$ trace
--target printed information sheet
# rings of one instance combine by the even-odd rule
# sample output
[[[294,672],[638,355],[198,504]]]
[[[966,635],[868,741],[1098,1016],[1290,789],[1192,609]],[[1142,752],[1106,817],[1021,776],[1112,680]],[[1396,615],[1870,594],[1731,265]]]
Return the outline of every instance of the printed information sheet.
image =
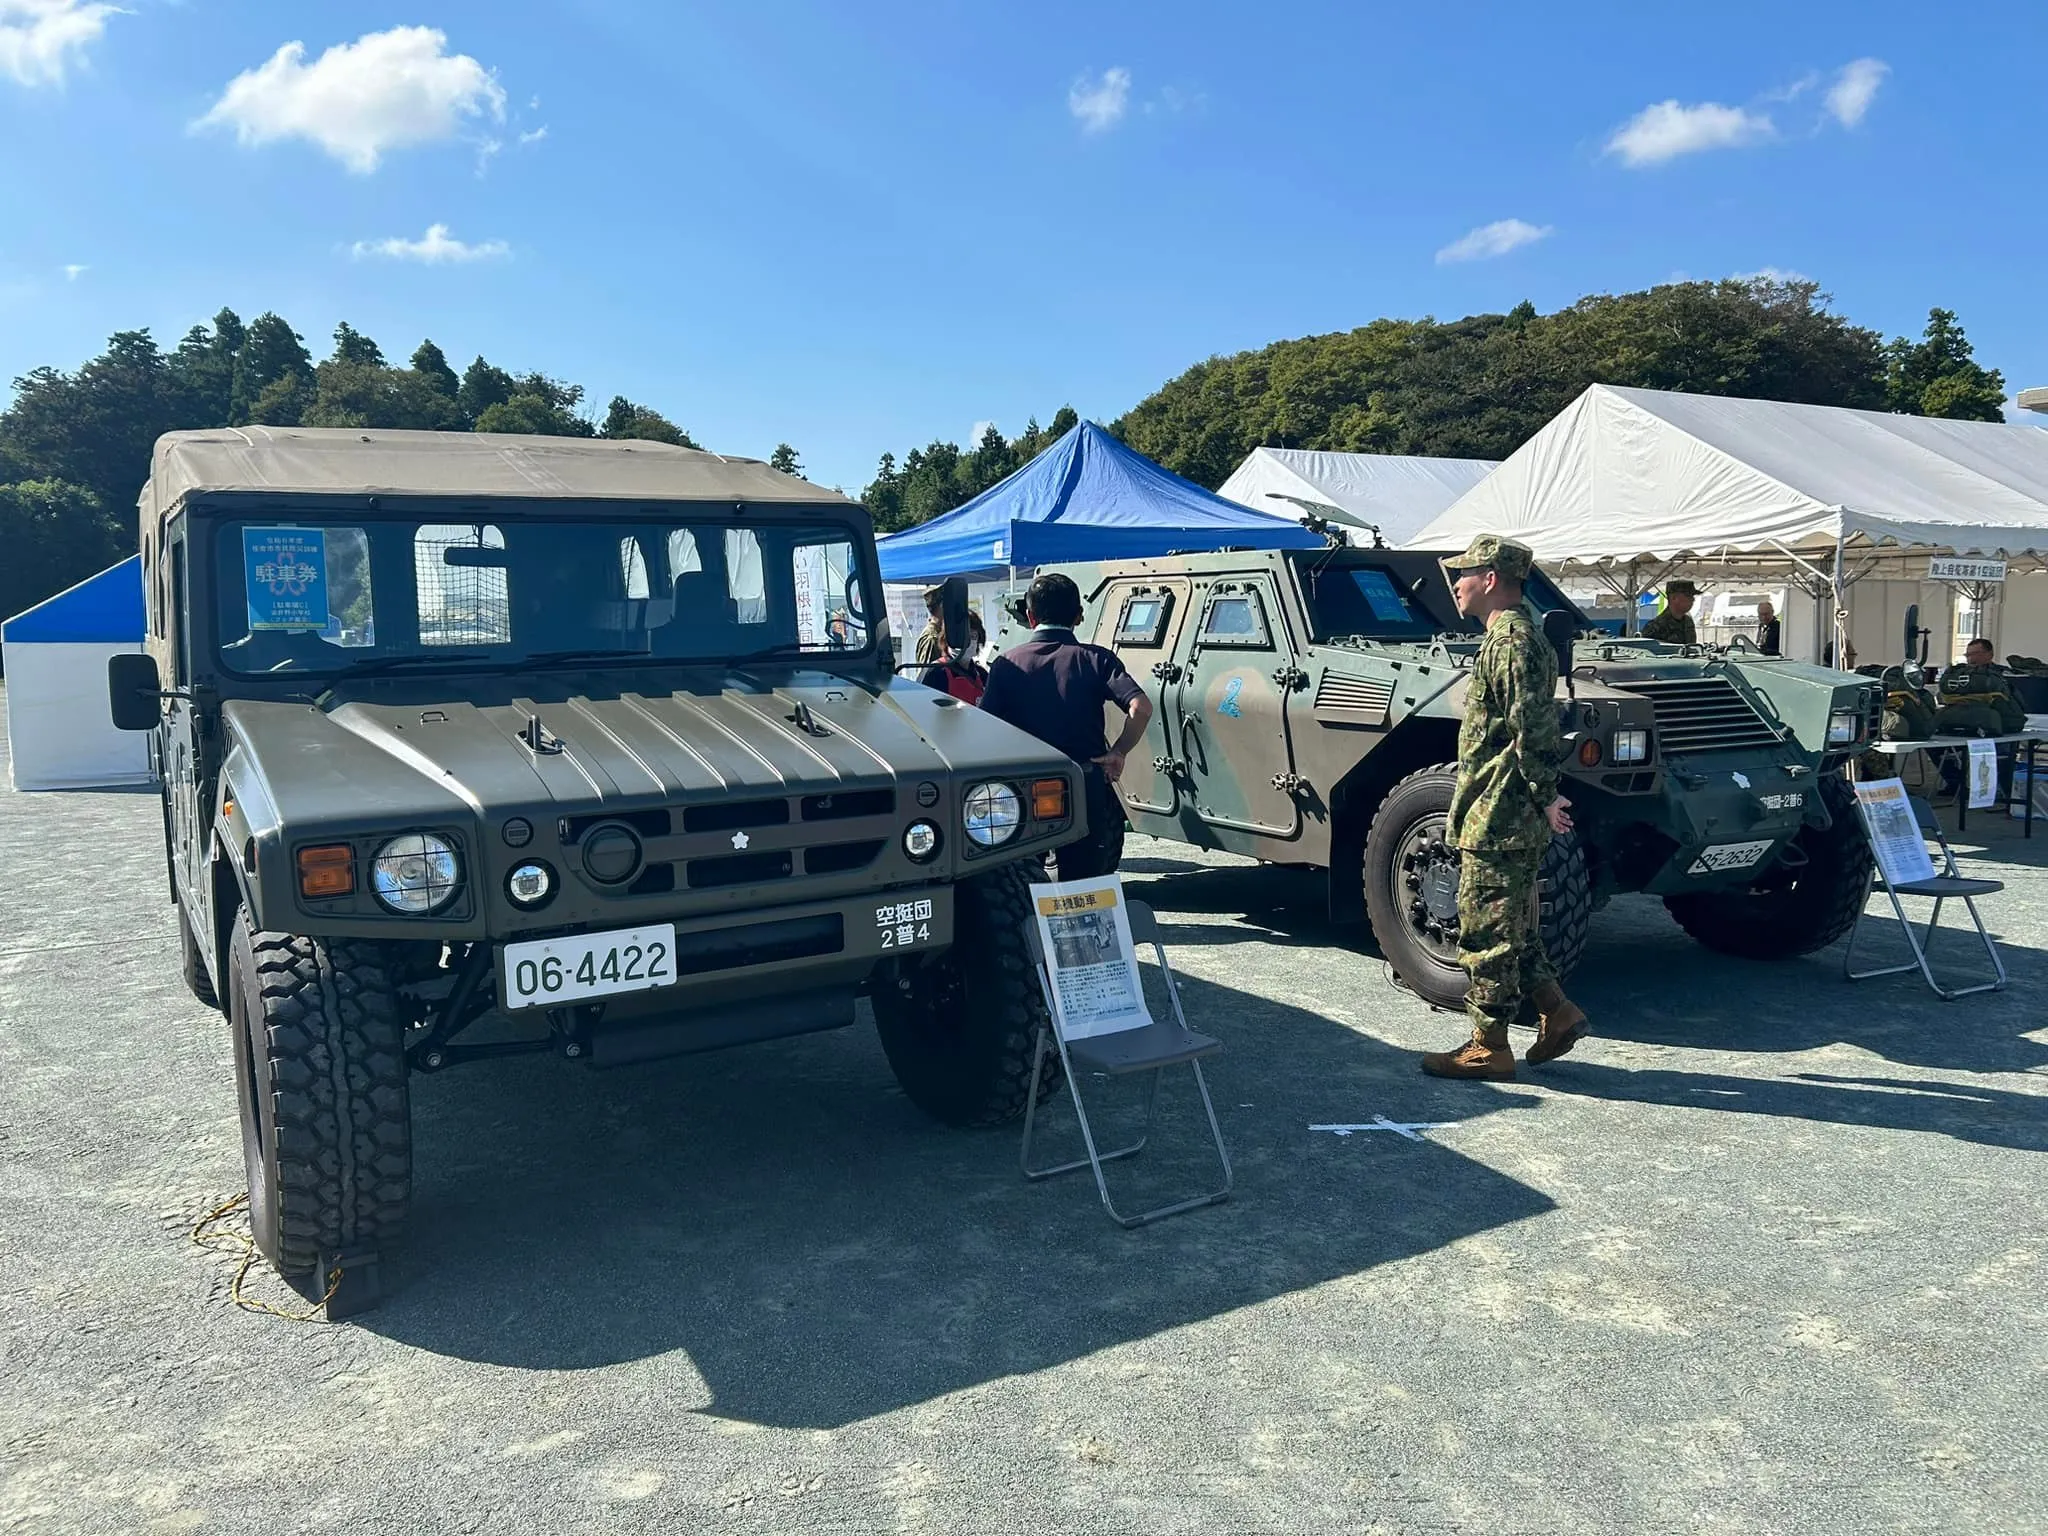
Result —
[[[1068,1040],[1142,1027],[1150,1023],[1119,879],[1112,874],[1104,879],[1031,885],[1034,916],[1052,977],[1057,1027]]]
[[[1983,809],[1995,806],[1998,800],[1998,780],[1996,748],[1991,741],[1973,738],[1968,746],[1969,795],[1968,809]]]
[[[1934,878],[1936,870],[1901,779],[1895,778],[1855,784],[1855,791],[1876,859],[1889,883],[1896,885]]]

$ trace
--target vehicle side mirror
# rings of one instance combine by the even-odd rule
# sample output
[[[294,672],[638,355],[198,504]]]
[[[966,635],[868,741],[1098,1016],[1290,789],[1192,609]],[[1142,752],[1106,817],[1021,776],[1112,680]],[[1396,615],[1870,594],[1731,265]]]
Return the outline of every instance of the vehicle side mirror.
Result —
[[[108,678],[111,721],[116,729],[127,731],[153,730],[162,718],[159,671],[153,657],[140,653],[121,653],[108,658]]]
[[[941,621],[946,646],[949,653],[965,651],[971,644],[967,583],[963,577],[955,576],[946,579],[941,585],[940,606]]]
[[[1560,675],[1569,678],[1573,669],[1573,646],[1577,630],[1576,622],[1571,614],[1561,609],[1553,609],[1544,614],[1542,624],[1544,636],[1556,654]]]

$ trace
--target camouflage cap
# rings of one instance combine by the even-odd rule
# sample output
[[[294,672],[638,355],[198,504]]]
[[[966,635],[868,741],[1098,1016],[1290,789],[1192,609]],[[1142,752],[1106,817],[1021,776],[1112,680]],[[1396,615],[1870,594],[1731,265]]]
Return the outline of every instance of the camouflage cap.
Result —
[[[1665,584],[1664,590],[1667,597],[1672,596],[1685,595],[1696,596],[1698,591],[1696,584],[1688,579],[1674,579]]]
[[[1461,555],[1440,560],[1442,567],[1455,578],[1459,571],[1491,569],[1507,580],[1519,581],[1527,577],[1534,565],[1533,551],[1526,545],[1497,535],[1483,534],[1476,536]]]

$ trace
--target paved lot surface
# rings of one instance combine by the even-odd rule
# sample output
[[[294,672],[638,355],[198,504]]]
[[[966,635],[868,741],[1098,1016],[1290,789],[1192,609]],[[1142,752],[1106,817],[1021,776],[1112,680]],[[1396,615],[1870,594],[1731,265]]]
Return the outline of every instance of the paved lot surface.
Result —
[[[1508,1086],[1437,1084],[1416,1073],[1413,1052],[1457,1037],[1320,918],[1312,879],[1135,841],[1129,878],[1162,911],[1195,1019],[1229,1041],[1212,1079],[1240,1176],[1233,1203],[1132,1235],[1111,1228],[1085,1185],[1024,1186],[1013,1135],[935,1129],[902,1101],[868,1028],[605,1075],[535,1058],[417,1080],[417,1235],[392,1269],[397,1295],[357,1324],[291,1324],[230,1306],[231,1261],[187,1240],[196,1217],[242,1187],[227,1030],[181,990],[152,793],[0,797],[0,1531],[903,1531],[1271,1532],[2038,1531],[2048,1527],[2048,1200],[2039,1159],[2048,1146],[2048,843],[1998,834],[1974,863],[2014,883],[1995,911],[2015,981],[2009,994],[1942,1007],[1912,980],[1845,986],[1834,955],[1774,968],[1711,958],[1642,900],[1607,909],[1576,987],[1601,1034],[1567,1062]],[[1446,1121],[1420,1138],[1310,1134],[1308,1125]],[[1163,1184],[1204,1171],[1166,1156],[1145,1174]]]

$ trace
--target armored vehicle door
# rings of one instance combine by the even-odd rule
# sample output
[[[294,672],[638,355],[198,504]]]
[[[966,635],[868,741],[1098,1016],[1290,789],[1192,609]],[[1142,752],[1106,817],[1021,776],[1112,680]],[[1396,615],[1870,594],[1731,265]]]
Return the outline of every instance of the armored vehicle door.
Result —
[[[1300,829],[1300,808],[1287,778],[1294,772],[1289,714],[1300,674],[1271,577],[1258,574],[1219,579],[1202,595],[1183,669],[1173,693],[1175,725],[1188,786],[1198,817],[1216,828],[1289,838]]]
[[[202,804],[200,723],[189,695],[193,674],[189,565],[191,556],[186,518],[173,519],[161,558],[165,563],[166,612],[171,668],[165,687],[174,695],[165,700],[158,747],[177,897],[198,913],[193,919],[196,932],[207,933],[209,923],[200,894],[206,891],[208,839],[211,805]]]
[[[1180,753],[1171,704],[1180,670],[1174,661],[1178,639],[1188,621],[1192,583],[1186,578],[1147,578],[1115,580],[1105,592],[1096,642],[1113,650],[1157,705],[1144,738],[1130,753],[1118,788],[1122,799],[1132,811],[1170,816],[1178,810],[1180,785],[1173,761]],[[1113,741],[1125,725],[1120,711],[1107,710],[1106,733]]]

